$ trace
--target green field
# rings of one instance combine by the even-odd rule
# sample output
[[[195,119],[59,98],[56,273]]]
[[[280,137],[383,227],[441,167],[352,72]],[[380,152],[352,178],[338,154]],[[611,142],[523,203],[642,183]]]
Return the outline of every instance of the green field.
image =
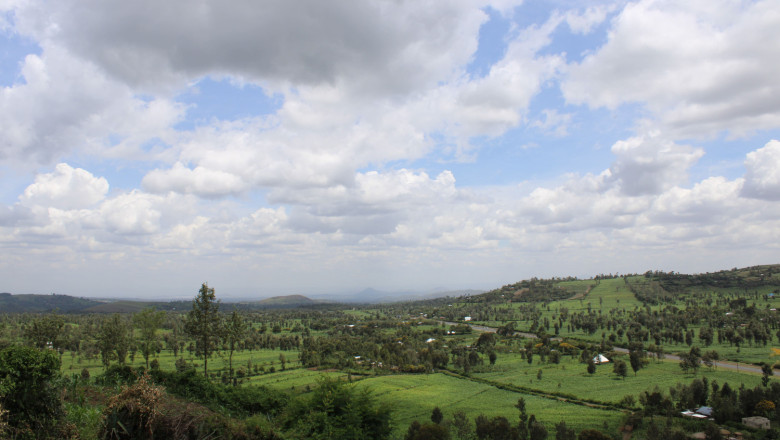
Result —
[[[624,414],[618,411],[604,410],[566,402],[503,390],[484,384],[440,374],[426,375],[394,375],[374,377],[361,380],[358,384],[369,388],[377,398],[392,405],[393,409],[395,431],[399,437],[413,420],[429,421],[431,412],[437,406],[441,409],[446,419],[450,419],[455,411],[464,411],[472,421],[477,415],[482,414],[492,417],[503,416],[515,424],[519,413],[514,407],[520,397],[525,398],[527,414],[533,414],[554,434],[554,425],[562,420],[578,431],[587,427],[603,427],[605,423],[610,431],[616,429],[623,419]]]
[[[585,364],[580,363],[577,359],[572,360],[569,356],[562,356],[560,364],[540,364],[537,356],[531,366],[517,354],[500,354],[495,366],[485,366],[472,375],[495,382],[515,385],[547,393],[559,393],[571,395],[584,399],[608,403],[617,403],[626,395],[637,397],[642,391],[651,390],[658,385],[664,392],[678,383],[688,384],[695,378],[705,377],[710,381],[716,381],[720,384],[727,382],[733,385],[743,384],[751,388],[761,383],[761,376],[757,374],[742,373],[721,368],[710,370],[705,367],[700,368],[697,374],[684,374],[675,361],[651,361],[635,375],[630,371],[624,380],[612,372],[613,364],[599,365],[593,376],[587,373]],[[538,370],[542,370],[542,380],[537,379]],[[620,357],[628,362],[627,356]]]

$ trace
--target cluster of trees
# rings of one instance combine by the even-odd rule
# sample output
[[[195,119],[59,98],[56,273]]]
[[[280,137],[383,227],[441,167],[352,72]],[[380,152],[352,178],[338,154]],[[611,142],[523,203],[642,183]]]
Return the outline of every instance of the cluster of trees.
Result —
[[[245,350],[267,349],[298,350],[303,336],[311,331],[305,324],[318,322],[320,316],[326,322],[335,319],[346,319],[341,312],[310,310],[252,312],[223,312],[212,288],[203,283],[188,313],[175,313],[147,308],[132,314],[118,314],[61,315],[52,313],[44,315],[21,314],[17,315],[0,315],[0,348],[21,342],[40,349],[49,348],[61,356],[69,351],[73,359],[100,359],[105,369],[115,364],[125,365],[141,356],[148,370],[157,364],[156,357],[164,350],[168,350],[177,358],[186,352],[201,359],[204,372],[208,374],[209,360],[216,352],[226,353],[231,377],[233,373],[233,354]]]
[[[710,381],[705,377],[701,379],[694,379],[689,385],[679,384],[670,388],[667,394],[658,388],[640,393],[638,400],[645,415],[660,415],[669,416],[688,409],[694,409],[704,406],[712,407],[714,420],[719,423],[734,422],[740,422],[743,417],[756,416],[763,416],[773,420],[780,420],[780,383],[774,382],[765,386],[758,386],[751,389],[743,386],[734,389],[727,382],[721,386],[715,381]]]
[[[519,412],[519,418],[515,423],[502,416],[489,417],[484,415],[478,415],[472,423],[463,411],[454,412],[451,419],[445,420],[441,410],[437,407],[431,412],[430,421],[420,422],[416,420],[409,425],[404,440],[448,440],[452,439],[467,440],[546,440],[550,435],[544,425],[533,414],[527,415],[525,400],[521,397],[515,406]],[[568,427],[565,421],[560,421],[555,427],[555,440],[608,440],[612,438],[595,429],[584,429],[577,435],[574,429]]]

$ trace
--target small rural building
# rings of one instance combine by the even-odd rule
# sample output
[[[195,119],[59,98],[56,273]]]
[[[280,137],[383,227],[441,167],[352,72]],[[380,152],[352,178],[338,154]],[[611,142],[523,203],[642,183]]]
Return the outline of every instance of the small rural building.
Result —
[[[763,429],[767,430],[770,429],[770,421],[768,418],[760,416],[755,416],[749,417],[742,418],[742,422],[745,426],[756,429]]]
[[[707,406],[703,406],[694,411],[698,414],[704,415],[704,416],[708,417],[712,417],[713,413],[713,411],[712,407]]]
[[[464,321],[471,321],[472,318],[469,316],[465,316],[464,319]]]
[[[704,415],[696,413],[696,412],[689,410],[687,410],[682,412],[681,413],[682,416],[687,417],[699,419],[707,419],[708,417]]]
[[[599,354],[593,358],[593,362],[596,364],[599,364],[608,363],[611,361],[602,354]]]

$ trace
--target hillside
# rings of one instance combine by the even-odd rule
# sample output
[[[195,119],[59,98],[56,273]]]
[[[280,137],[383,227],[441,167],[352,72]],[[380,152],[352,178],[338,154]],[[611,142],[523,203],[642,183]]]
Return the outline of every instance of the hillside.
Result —
[[[52,294],[48,295],[27,294],[13,295],[9,293],[0,293],[0,311],[7,313],[45,313],[55,311],[62,313],[79,313],[90,307],[99,306],[101,302],[93,300],[65,295]]]

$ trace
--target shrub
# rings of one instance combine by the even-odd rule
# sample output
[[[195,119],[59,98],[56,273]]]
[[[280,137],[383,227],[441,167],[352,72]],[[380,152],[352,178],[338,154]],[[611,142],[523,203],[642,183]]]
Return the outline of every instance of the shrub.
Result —
[[[139,374],[130,366],[112,365],[101,375],[96,378],[96,383],[105,386],[111,386],[126,385],[134,383]]]
[[[211,438],[215,439],[220,438],[240,440],[258,439],[263,440],[274,440],[279,439],[271,428],[254,423],[244,424],[209,410],[200,405],[181,401],[168,395],[163,388],[152,384],[148,375],[140,376],[135,384],[124,386],[119,394],[111,398],[104,412],[105,418],[98,437],[103,439],[120,440],[148,439],[152,438],[190,440]]]
[[[12,346],[0,351],[0,404],[7,412],[7,429],[17,432],[17,437],[33,436],[40,438],[55,436],[63,413],[61,401],[52,382],[59,376],[60,362],[55,352],[48,350],[38,350],[30,347]]]
[[[210,381],[192,369],[182,372],[152,371],[152,376],[156,383],[164,385],[169,393],[210,406],[227,410],[235,415],[242,416],[252,415],[257,413],[274,414],[282,410],[287,404],[287,395],[282,392],[265,387],[259,386],[235,387]]]
[[[301,397],[289,406],[283,422],[286,428],[292,431],[292,438],[335,438],[347,440],[354,439],[387,439],[391,433],[390,418],[390,411],[387,407],[379,405],[367,389],[358,390],[352,385],[348,385],[337,379],[322,378],[319,383],[319,387],[312,392],[311,396]]]
[[[148,376],[144,375],[134,384],[129,386],[124,386],[121,392],[110,399],[104,412],[105,420],[100,433],[100,438],[121,439],[140,439],[152,438],[159,429],[157,424],[160,417],[159,404],[164,392],[161,388],[150,383]]]
[[[2,403],[0,398],[0,438],[4,438],[8,431],[9,425],[8,427],[7,419],[8,411],[3,408]]]

